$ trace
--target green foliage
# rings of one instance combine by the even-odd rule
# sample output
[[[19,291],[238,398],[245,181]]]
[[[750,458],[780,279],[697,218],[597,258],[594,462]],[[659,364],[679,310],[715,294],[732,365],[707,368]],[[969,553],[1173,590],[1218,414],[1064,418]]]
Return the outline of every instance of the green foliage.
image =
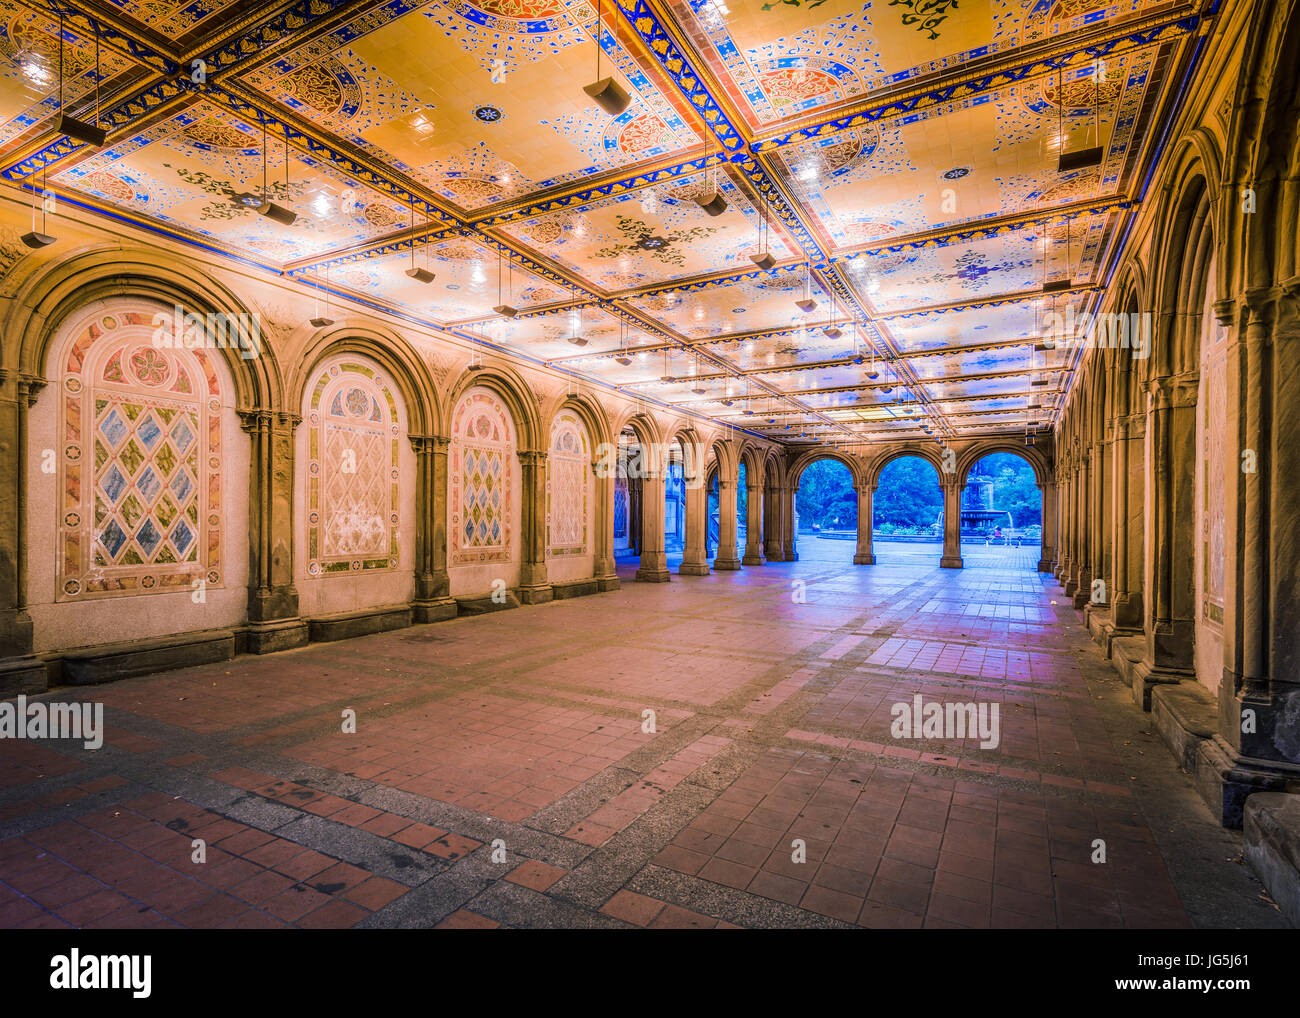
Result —
[[[936,523],[943,508],[942,492],[933,466],[919,457],[905,456],[890,462],[881,473],[874,499],[874,515],[873,526],[878,529],[887,524],[897,528],[918,528],[926,533]]]
[[[820,529],[855,529],[857,524],[857,497],[847,468],[838,461],[827,459],[814,462],[804,470],[796,497],[796,507],[801,528],[816,527]]]

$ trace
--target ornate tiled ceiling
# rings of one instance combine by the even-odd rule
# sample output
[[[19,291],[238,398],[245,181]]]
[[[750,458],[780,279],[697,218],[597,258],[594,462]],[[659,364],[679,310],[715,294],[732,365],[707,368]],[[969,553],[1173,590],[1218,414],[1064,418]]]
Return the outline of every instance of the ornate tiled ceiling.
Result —
[[[1138,0],[601,0],[305,0],[282,3],[76,0],[58,5],[0,0],[0,172],[9,184],[54,191],[75,214],[104,214],[262,266],[306,288],[320,288],[659,404],[672,405],[785,441],[861,442],[918,435],[975,436],[1049,424],[1073,365],[1065,353],[1034,348],[1045,314],[1068,303],[1088,310],[1107,283],[1189,70],[1203,4]],[[109,129],[102,149],[57,135],[61,30],[65,110]],[[631,100],[612,117],[582,91],[598,74],[613,74]],[[285,226],[231,200],[264,187],[298,217]],[[1060,172],[1059,153],[1100,145],[1100,166]],[[695,200],[717,188],[728,207],[712,217]],[[427,285],[404,274],[413,263],[436,274]],[[764,271],[748,257],[763,248],[777,263]],[[1043,283],[1065,279],[1065,293],[1044,293]],[[520,310],[512,320],[492,310],[503,302]]]

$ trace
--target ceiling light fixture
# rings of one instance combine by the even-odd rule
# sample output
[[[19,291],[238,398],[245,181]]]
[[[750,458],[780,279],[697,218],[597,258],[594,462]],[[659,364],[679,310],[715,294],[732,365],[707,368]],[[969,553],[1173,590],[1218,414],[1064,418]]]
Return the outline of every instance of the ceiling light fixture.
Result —
[[[584,87],[584,92],[603,110],[612,117],[621,115],[630,103],[630,95],[619,84],[612,75],[604,78],[600,74],[600,60],[602,48],[601,39],[602,28],[601,17],[601,5],[598,1],[595,32],[596,54],[596,81]]]
[[[812,274],[810,257],[806,263],[805,288],[805,293],[804,298],[795,302],[797,307],[804,313],[811,313],[817,306],[817,302],[811,297],[811,282]]]
[[[711,217],[717,217],[727,210],[728,204],[719,190],[717,184],[717,162],[708,169],[709,191],[697,196],[695,200],[702,210]],[[721,160],[721,149],[719,145],[718,159]],[[708,155],[706,151],[706,162]]]
[[[1073,151],[1064,151],[1064,133],[1062,129],[1063,112],[1066,99],[1063,84],[1063,71],[1058,66],[1058,133],[1063,140],[1062,149],[1058,158],[1058,172],[1062,173],[1099,166],[1103,158],[1103,150],[1100,143],[1099,74],[1098,64],[1094,62],[1093,71],[1093,79],[1094,133],[1097,145]]]
[[[72,139],[97,148],[103,146],[106,139],[106,129],[98,127],[100,99],[100,41],[98,23],[94,24],[95,32],[95,123],[92,124],[69,115],[64,111],[64,42],[63,13],[60,7],[59,14],[59,99],[60,117],[57,128],[58,132]]]
[[[41,231],[36,230],[35,220],[36,208],[36,189],[32,185],[32,230],[20,238],[23,244],[30,249],[37,249],[45,247],[55,242],[56,238],[45,232],[47,228],[47,213],[51,199],[48,195],[47,180],[47,169],[43,167],[42,172]]]
[[[515,318],[519,312],[517,308],[504,302],[502,298],[502,260],[505,253],[499,248],[498,255],[498,299],[500,303],[492,309],[495,313],[509,319]],[[507,261],[507,269],[510,279],[510,288],[508,292],[512,295],[512,265]]]
[[[760,205],[758,210],[760,215],[759,234],[759,250],[749,255],[749,259],[761,270],[767,271],[773,268],[776,262],[768,247],[767,199],[760,193]]]
[[[633,363],[633,359],[627,347],[627,326],[625,322],[620,321],[620,338],[619,355],[615,359],[616,363],[626,367]]]
[[[319,304],[319,287],[317,288],[316,297],[316,316],[310,319],[310,323],[313,327],[318,328],[326,327],[334,324],[334,320],[329,315],[329,263],[327,262],[325,268],[325,293],[326,297],[325,308],[325,313],[321,315]]]
[[[427,284],[432,282],[437,276],[428,269],[428,244],[425,245],[426,255],[426,267],[416,267],[415,262],[415,238],[414,234],[415,224],[415,211],[414,200],[411,204],[411,227],[412,235],[410,239],[411,249],[411,266],[405,270],[405,275],[421,283]]]

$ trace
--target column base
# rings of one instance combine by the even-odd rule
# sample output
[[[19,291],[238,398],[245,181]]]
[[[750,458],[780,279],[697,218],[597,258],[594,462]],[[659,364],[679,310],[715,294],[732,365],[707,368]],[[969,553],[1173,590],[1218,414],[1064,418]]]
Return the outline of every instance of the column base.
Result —
[[[1242,756],[1232,749],[1219,735],[1201,743],[1197,751],[1195,779],[1198,791],[1212,813],[1223,827],[1242,828],[1244,810],[1247,798],[1256,792],[1300,792],[1300,766]]]
[[[665,583],[671,581],[671,573],[667,568],[661,567],[657,568],[653,567],[643,567],[638,569],[635,575],[636,582],[644,582]]]
[[[764,560],[760,554],[746,554],[742,559],[742,565],[747,566],[760,566],[764,564]]]
[[[1050,560],[1044,559],[1040,559],[1037,565],[1037,572],[1042,573],[1050,573],[1053,571],[1054,563]]]
[[[412,612],[413,622],[420,624],[428,624],[451,619],[458,616],[458,606],[456,600],[449,596],[439,598],[416,601],[412,603]]]
[[[1077,591],[1079,586],[1077,580],[1070,578],[1066,578],[1062,584],[1062,589],[1067,597],[1073,598]]]
[[[764,551],[765,558],[769,561],[782,561],[784,558],[782,550],[780,546],[775,544],[769,544]]]
[[[742,564],[740,560],[733,557],[729,559],[719,558],[715,559],[712,567],[714,571],[736,571],[740,569]]]
[[[553,600],[553,590],[551,584],[537,584],[528,586],[522,586],[517,589],[518,600],[523,604],[535,605],[547,603]]]
[[[875,559],[874,554],[863,554],[859,553],[854,555],[853,563],[857,565],[870,565],[875,564]]]
[[[706,576],[710,574],[710,569],[707,563],[692,563],[682,562],[678,571],[680,575]]]
[[[964,568],[964,559],[960,556],[948,556],[946,555],[941,558],[940,565],[941,568],[956,569],[960,569]]]
[[[0,660],[0,699],[22,694],[39,693],[48,690],[48,673],[45,663],[33,655],[27,655]]]
[[[1151,690],[1158,685],[1196,680],[1195,670],[1168,667],[1155,665],[1146,655],[1145,640],[1143,640],[1141,654],[1135,656],[1136,648],[1131,641],[1114,639],[1111,644],[1113,665],[1132,690],[1134,703],[1144,711],[1151,711]]]
[[[303,618],[296,618],[256,622],[251,622],[242,630],[243,648],[247,653],[260,654],[271,653],[303,646],[309,642],[309,626]]]
[[[619,577],[615,575],[609,575],[605,576],[597,576],[598,591],[602,592],[607,592],[621,589],[621,581]]]

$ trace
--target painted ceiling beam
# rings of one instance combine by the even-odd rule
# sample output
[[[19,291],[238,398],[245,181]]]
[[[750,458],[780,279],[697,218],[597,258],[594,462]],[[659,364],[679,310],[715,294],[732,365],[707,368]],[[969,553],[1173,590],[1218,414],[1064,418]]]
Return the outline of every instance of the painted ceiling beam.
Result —
[[[1023,50],[1011,50],[1016,58],[1000,67],[974,72],[938,88],[914,88],[881,101],[874,92],[867,101],[842,113],[793,127],[785,127],[758,135],[750,143],[750,149],[757,153],[822,139],[894,116],[899,116],[988,92],[1054,72],[1077,63],[1082,64],[1144,48],[1161,41],[1188,36],[1195,32],[1200,23],[1200,15],[1190,13],[1164,20],[1155,25],[1138,28],[1127,27],[1080,39],[1068,48],[1047,49],[1026,61]],[[1060,39],[1052,39],[1046,45],[1060,48]],[[1182,9],[1190,10],[1192,5],[1184,4]]]

